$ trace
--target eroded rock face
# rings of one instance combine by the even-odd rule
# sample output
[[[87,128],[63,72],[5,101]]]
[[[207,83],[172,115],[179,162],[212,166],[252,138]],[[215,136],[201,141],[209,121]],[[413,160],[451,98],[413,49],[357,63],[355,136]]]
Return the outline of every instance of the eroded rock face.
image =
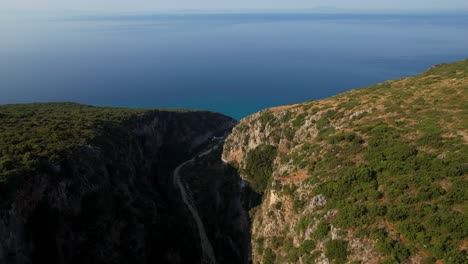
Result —
[[[460,227],[467,222],[462,208],[466,202],[460,194],[466,190],[467,138],[466,127],[462,125],[465,98],[468,81],[468,60],[439,65],[419,75],[346,92],[327,99],[271,108],[244,118],[233,130],[224,144],[223,160],[238,168],[242,177],[263,194],[261,204],[252,211],[252,249],[254,263],[381,263],[385,262],[405,263],[466,262],[467,249],[465,235]]]
[[[188,159],[206,142],[215,136],[222,136],[231,129],[236,121],[222,115],[203,112],[154,112],[134,120],[122,131],[108,136],[104,135],[101,140],[72,149],[60,164],[51,164],[41,172],[22,175],[1,186],[2,194],[0,213],[0,263],[198,263],[201,257],[196,227],[187,210],[181,202],[180,196],[171,181],[172,171],[178,164]],[[217,230],[217,235],[222,238],[224,230],[218,227],[230,220],[223,219],[207,229]],[[217,201],[217,207],[225,207],[242,211],[242,207],[225,205],[229,200]],[[218,250],[220,256],[233,249],[228,246],[227,250]],[[246,239],[242,234],[229,239]]]
[[[328,110],[318,111],[311,111],[312,107],[318,109],[327,102],[307,102],[307,103],[273,108],[259,112],[243,119],[233,130],[226,141],[222,157],[224,161],[238,167],[241,173],[241,177],[248,180],[249,175],[242,175],[247,165],[249,153],[262,144],[272,146],[278,150],[272,166],[272,178],[259,206],[252,213],[252,254],[254,263],[264,263],[272,260],[276,263],[331,263],[326,254],[326,245],[329,240],[342,240],[348,242],[348,260],[368,261],[372,259],[377,262],[381,260],[380,254],[373,249],[374,241],[370,239],[364,241],[354,237],[354,233],[341,230],[329,224],[338,215],[339,209],[327,209],[328,198],[322,194],[315,191],[320,182],[311,178],[315,164],[321,159],[326,151],[334,151],[318,140],[325,127],[334,130],[343,130],[345,121],[357,119],[371,110],[351,110],[338,119],[327,119],[325,124],[324,118]],[[321,227],[328,226],[328,230],[323,237],[317,237]]]
[[[242,120],[233,130],[226,141],[222,157],[225,162],[236,165],[240,170],[241,177],[248,180],[250,175],[241,175],[247,164],[249,153],[261,145],[270,145],[278,149],[278,153],[273,162],[272,178],[259,206],[251,212],[252,216],[252,258],[254,263],[263,263],[271,261],[275,263],[333,263],[327,256],[326,247],[328,240],[341,240],[348,241],[348,260],[357,260],[371,263],[381,261],[381,256],[373,248],[375,241],[370,239],[364,240],[354,237],[353,231],[347,232],[329,224],[340,212],[336,209],[327,209],[328,201],[324,194],[314,192],[319,182],[308,181],[314,163],[322,154],[318,147],[311,144],[319,135],[319,124],[324,112],[312,113],[306,113],[303,105],[291,105],[283,107],[277,107],[254,114]],[[367,111],[359,111],[344,116],[343,120],[356,119]],[[316,238],[321,225],[328,225],[328,230],[324,238]],[[306,153],[308,170],[304,169],[296,160]],[[342,129],[342,123],[332,120],[328,125],[336,129]],[[267,252],[273,248],[273,257]],[[306,246],[311,240],[314,246]]]

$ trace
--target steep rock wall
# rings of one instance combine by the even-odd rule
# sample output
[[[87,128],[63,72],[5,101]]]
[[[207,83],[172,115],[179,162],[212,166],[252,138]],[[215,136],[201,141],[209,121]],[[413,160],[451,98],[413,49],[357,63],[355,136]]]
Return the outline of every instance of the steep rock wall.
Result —
[[[114,130],[104,133],[94,140],[71,150],[61,162],[47,165],[40,172],[21,175],[0,186],[3,191],[0,212],[0,263],[194,263],[201,259],[197,230],[186,208],[181,203],[179,194],[172,184],[172,170],[180,163],[188,159],[204,144],[215,136],[222,136],[231,129],[236,121],[222,115],[204,112],[158,112],[154,111],[132,120]]]

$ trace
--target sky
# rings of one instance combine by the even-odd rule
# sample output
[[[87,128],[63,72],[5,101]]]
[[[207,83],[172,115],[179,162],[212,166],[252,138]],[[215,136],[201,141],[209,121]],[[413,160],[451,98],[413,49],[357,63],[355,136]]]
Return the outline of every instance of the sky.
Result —
[[[254,10],[264,9],[266,10],[273,9],[310,9],[319,8],[327,10],[340,9],[353,10],[451,10],[468,9],[468,0],[0,0],[0,9],[21,10],[56,10],[91,11],[147,11],[170,10]]]

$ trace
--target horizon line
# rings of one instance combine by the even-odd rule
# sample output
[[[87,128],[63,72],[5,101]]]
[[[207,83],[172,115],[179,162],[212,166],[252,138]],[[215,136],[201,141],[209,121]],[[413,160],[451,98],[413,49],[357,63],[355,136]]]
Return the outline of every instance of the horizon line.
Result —
[[[368,13],[389,14],[396,13],[400,14],[425,13],[461,13],[468,12],[468,8],[457,9],[455,8],[430,8],[382,9],[353,9],[329,7],[303,8],[233,8],[229,9],[209,8],[198,9],[192,8],[178,8],[171,9],[167,8],[159,9],[136,9],[132,10],[126,9],[111,9],[107,10],[101,9],[85,9],[43,8],[4,8],[0,7],[0,12],[6,12],[10,11],[15,12],[37,12],[41,13],[54,12],[79,13],[185,13],[189,14],[206,13],[307,13],[328,13],[332,14],[337,13]]]

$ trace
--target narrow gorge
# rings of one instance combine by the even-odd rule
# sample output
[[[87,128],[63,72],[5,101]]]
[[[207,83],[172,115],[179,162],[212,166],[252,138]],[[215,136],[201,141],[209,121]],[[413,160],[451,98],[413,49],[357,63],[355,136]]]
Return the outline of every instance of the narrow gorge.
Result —
[[[313,263],[466,263],[468,228],[467,208],[468,170],[468,60],[455,63],[438,65],[419,75],[350,91],[327,99],[269,108],[238,121],[223,115],[205,111],[145,110],[95,107],[69,103],[56,103],[0,106],[0,263],[28,264],[43,263],[142,263],[207,263],[296,263],[300,264]]]
[[[16,166],[9,166],[3,161],[2,201],[0,211],[0,263],[248,263],[249,237],[248,210],[240,194],[241,180],[235,170],[223,164],[220,159],[223,139],[237,122],[232,119],[219,114],[204,112],[145,111],[136,113],[124,113],[120,121],[109,121],[109,115],[102,121],[95,120],[105,109],[72,104],[33,104],[23,109],[35,123],[43,110],[52,117],[58,111],[65,111],[67,116],[76,112],[89,117],[92,128],[96,133],[87,137],[84,144],[69,143],[64,151],[58,152],[59,158],[53,161],[42,159],[31,143],[29,153],[37,158],[38,162],[31,165],[23,160],[8,159]],[[17,106],[0,107],[2,121],[6,122],[18,111]],[[46,131],[44,138],[54,143],[56,139],[51,139],[50,131]],[[7,168],[23,168],[5,172]],[[42,133],[36,133],[34,137],[39,137]],[[110,112],[120,112],[113,108]],[[80,139],[84,132],[80,131]]]

